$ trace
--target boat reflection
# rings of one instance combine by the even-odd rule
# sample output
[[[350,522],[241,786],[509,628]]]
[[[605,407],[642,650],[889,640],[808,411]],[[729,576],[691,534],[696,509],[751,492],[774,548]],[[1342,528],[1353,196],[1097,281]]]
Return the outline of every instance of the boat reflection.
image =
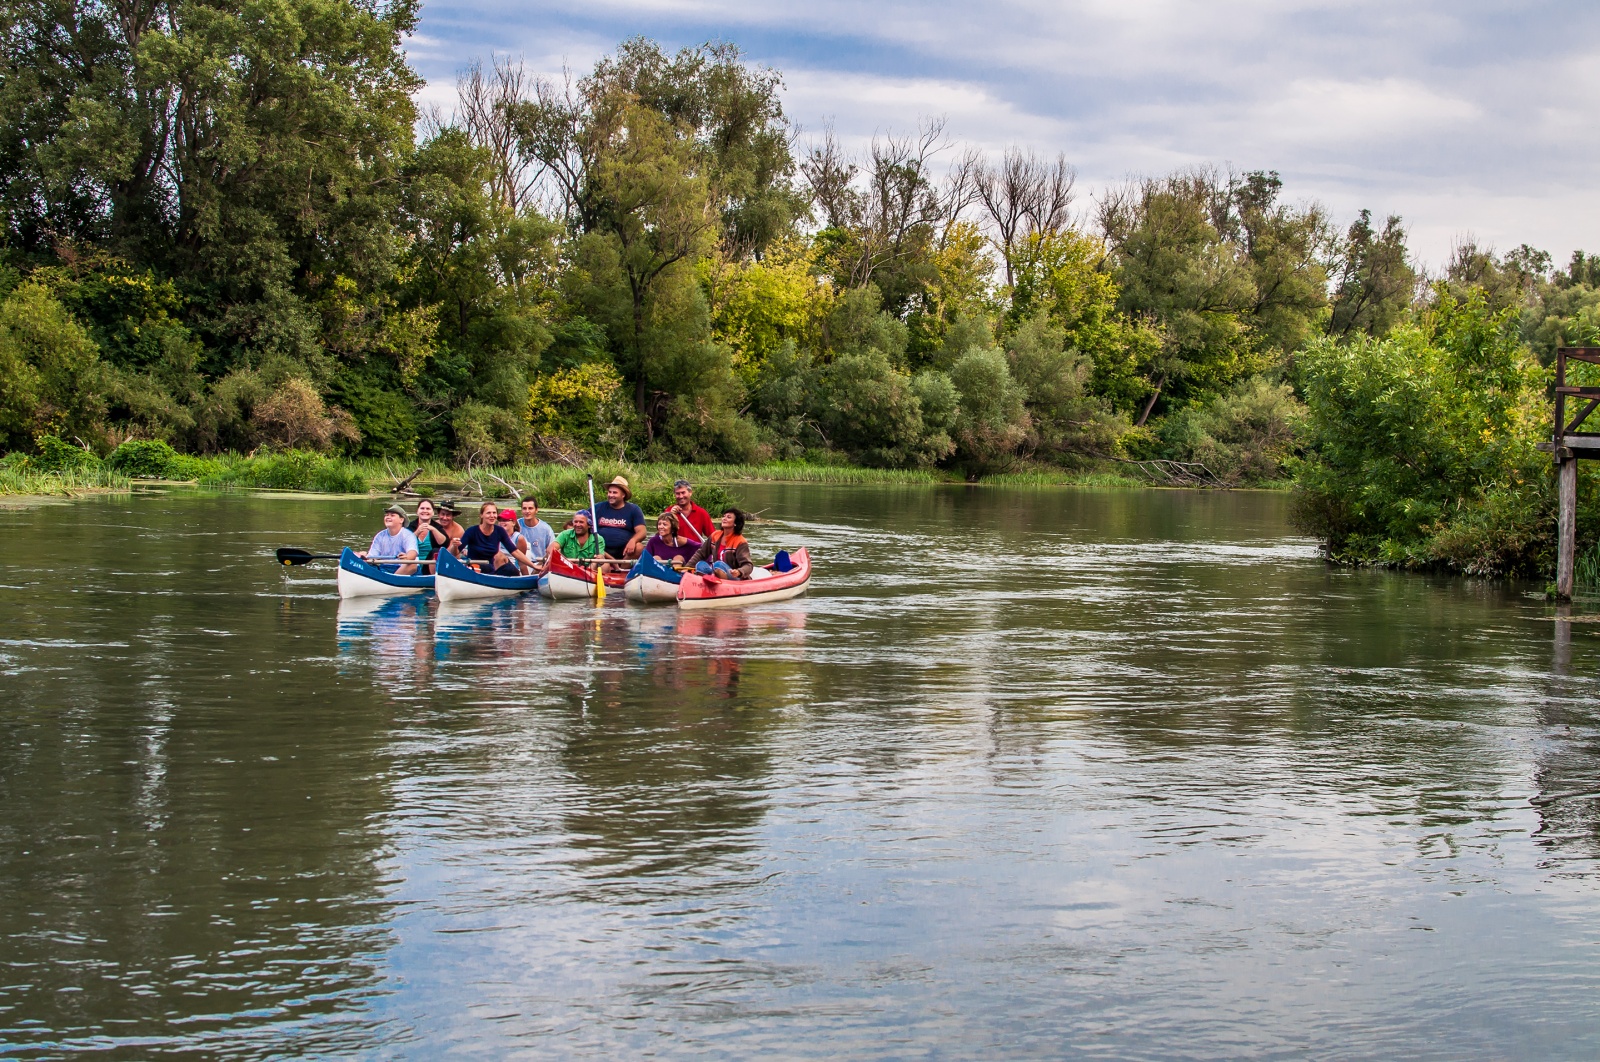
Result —
[[[432,681],[434,665],[433,637],[429,628],[432,607],[437,607],[430,596],[406,595],[397,597],[355,598],[340,601],[337,613],[337,646],[342,665],[360,660],[370,665],[375,673],[392,689],[411,690],[423,689]]]

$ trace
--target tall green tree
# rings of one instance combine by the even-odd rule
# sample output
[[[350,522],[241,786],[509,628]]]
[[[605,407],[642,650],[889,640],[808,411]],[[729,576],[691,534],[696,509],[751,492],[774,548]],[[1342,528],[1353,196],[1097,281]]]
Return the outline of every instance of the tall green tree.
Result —
[[[277,353],[313,364],[321,353],[316,316],[308,305],[317,286],[338,274],[370,287],[392,274],[399,159],[409,150],[415,113],[409,95],[421,84],[407,65],[399,40],[416,26],[416,4],[407,0],[381,5],[365,0],[261,0],[181,4],[132,0],[36,2],[9,7],[0,38],[0,125],[8,129],[0,153],[20,180],[6,204],[6,244],[27,255],[49,254],[64,241],[96,244],[179,281],[188,297],[189,317],[206,339],[212,369]]]
[[[1410,263],[1401,218],[1392,215],[1388,217],[1381,231],[1373,228],[1371,211],[1364,209],[1350,227],[1338,249],[1332,276],[1333,292],[1332,310],[1326,333],[1336,338],[1346,338],[1358,333],[1381,337],[1402,320],[1415,295],[1419,275]]]
[[[1142,371],[1151,387],[1136,422],[1143,425],[1164,393],[1217,387],[1261,367],[1250,332],[1249,315],[1258,298],[1251,263],[1243,248],[1225,239],[1212,220],[1213,184],[1205,174],[1191,174],[1141,182],[1106,197],[1100,204],[1100,223],[1115,258],[1120,310],[1159,336],[1159,345]]]

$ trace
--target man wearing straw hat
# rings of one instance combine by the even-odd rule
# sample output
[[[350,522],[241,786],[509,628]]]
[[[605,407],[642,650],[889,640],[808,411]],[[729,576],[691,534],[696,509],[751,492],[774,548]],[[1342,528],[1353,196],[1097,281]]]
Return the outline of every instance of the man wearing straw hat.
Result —
[[[638,505],[631,502],[631,489],[627,480],[619,474],[606,487],[606,502],[595,505],[594,527],[605,543],[607,555],[614,558],[631,560],[638,556],[646,540],[648,532],[643,511]]]

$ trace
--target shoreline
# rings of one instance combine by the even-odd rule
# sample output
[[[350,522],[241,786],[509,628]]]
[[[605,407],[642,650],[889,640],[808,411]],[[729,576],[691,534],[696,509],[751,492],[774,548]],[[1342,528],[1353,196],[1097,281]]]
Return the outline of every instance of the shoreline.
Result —
[[[581,504],[588,474],[601,484],[620,474],[633,482],[635,495],[667,492],[678,477],[719,490],[745,483],[841,486],[933,486],[1284,491],[1292,487],[1289,480],[1234,485],[1165,483],[1107,468],[1069,469],[1030,467],[968,479],[957,472],[927,469],[886,469],[801,462],[775,462],[763,465],[652,463],[596,460],[581,467],[559,464],[524,464],[458,468],[441,461],[409,461],[406,469],[378,459],[351,459],[294,453],[258,455],[179,456],[170,468],[134,476],[101,465],[54,471],[20,468],[0,473],[0,498],[69,498],[127,491],[141,485],[228,490],[268,490],[326,496],[341,495],[409,498],[459,496],[504,497],[528,491],[539,493],[542,505]],[[392,489],[404,479],[410,492],[399,495]]]

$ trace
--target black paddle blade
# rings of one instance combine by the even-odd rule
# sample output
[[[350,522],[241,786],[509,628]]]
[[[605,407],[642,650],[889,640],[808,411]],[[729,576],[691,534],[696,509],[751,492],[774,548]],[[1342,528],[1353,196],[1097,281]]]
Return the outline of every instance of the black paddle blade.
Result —
[[[321,556],[328,556],[314,554],[307,550],[290,547],[281,547],[276,550],[276,558],[280,564],[297,566],[307,564]]]

